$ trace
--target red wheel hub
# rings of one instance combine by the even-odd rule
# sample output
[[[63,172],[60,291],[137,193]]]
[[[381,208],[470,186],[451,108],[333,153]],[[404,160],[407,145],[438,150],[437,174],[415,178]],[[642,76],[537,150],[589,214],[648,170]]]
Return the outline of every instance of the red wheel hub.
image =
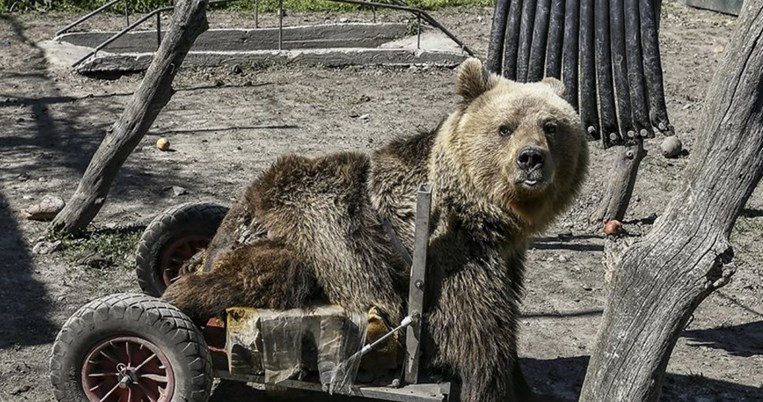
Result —
[[[179,278],[180,270],[184,263],[190,259],[198,252],[206,248],[211,240],[207,237],[203,236],[187,236],[178,239],[171,243],[166,249],[163,255],[159,269],[161,270],[160,274],[167,287]]]
[[[165,355],[153,344],[141,338],[128,336],[108,338],[93,346],[83,361],[81,373],[82,387],[89,402],[170,402],[174,393],[175,379],[173,369]]]

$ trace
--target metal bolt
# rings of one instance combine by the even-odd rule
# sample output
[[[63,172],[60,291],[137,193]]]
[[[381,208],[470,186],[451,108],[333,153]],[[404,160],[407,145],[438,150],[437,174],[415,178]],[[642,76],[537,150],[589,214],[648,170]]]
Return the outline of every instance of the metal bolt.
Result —
[[[619,138],[618,137],[617,133],[613,133],[615,132],[609,134],[609,137],[611,141],[615,141]]]
[[[628,150],[626,153],[626,157],[629,159],[633,159],[634,155],[634,152],[632,150]]]
[[[419,280],[418,279],[415,283],[415,287],[420,290],[423,289],[423,281]]]
[[[644,138],[648,137],[649,133],[648,130],[644,129],[641,129],[640,132],[641,137],[645,137]]]

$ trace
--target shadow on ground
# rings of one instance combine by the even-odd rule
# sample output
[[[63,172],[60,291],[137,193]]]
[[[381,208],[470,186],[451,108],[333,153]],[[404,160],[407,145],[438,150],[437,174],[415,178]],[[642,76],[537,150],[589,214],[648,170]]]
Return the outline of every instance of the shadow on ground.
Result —
[[[48,319],[51,304],[44,286],[33,277],[34,264],[28,252],[28,247],[18,227],[4,195],[0,192],[0,320],[2,327],[0,338],[0,350],[15,346],[28,346],[48,343],[53,341],[57,329]]]
[[[718,328],[683,331],[682,336],[689,339],[689,344],[693,346],[704,346],[718,349],[722,349],[733,355],[745,357],[758,356],[763,355],[763,320],[732,326],[726,326]]]
[[[571,402],[578,400],[582,387],[589,359],[588,355],[566,358],[560,358],[547,360],[533,359],[521,359],[521,365],[529,383],[537,393],[558,401]],[[661,400],[675,402],[716,401],[724,401],[747,402],[760,401],[761,389],[729,382],[707,378],[701,375],[686,375],[667,373]],[[360,401],[362,399],[339,396],[330,396],[323,394],[303,392],[290,392],[266,393],[252,388],[243,383],[222,381],[214,391],[210,402],[221,402],[255,400],[261,402],[271,402],[308,400],[318,402],[351,402]]]

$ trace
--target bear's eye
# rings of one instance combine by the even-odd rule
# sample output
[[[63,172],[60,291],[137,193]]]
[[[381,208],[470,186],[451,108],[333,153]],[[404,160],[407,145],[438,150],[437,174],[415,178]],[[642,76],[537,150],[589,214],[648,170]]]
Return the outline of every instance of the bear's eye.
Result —
[[[510,135],[511,134],[511,130],[509,126],[503,125],[499,127],[499,135],[502,137],[506,137]]]
[[[551,122],[544,124],[544,132],[547,134],[555,134],[557,130],[557,125],[554,123],[549,123]]]

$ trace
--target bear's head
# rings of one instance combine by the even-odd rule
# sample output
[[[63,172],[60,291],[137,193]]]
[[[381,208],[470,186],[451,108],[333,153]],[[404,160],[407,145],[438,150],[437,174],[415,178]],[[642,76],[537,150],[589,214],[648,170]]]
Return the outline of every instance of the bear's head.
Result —
[[[558,80],[551,77],[535,83],[517,83],[488,72],[479,60],[474,58],[464,61],[459,70],[457,80],[457,93],[461,98],[460,109],[450,117],[446,147],[462,176],[466,177],[472,192],[469,196],[476,204],[494,207],[520,220],[529,231],[543,230],[557,214],[565,209],[578,191],[585,176],[588,162],[588,149],[584,131],[579,117],[571,105],[563,99],[564,85]]]

